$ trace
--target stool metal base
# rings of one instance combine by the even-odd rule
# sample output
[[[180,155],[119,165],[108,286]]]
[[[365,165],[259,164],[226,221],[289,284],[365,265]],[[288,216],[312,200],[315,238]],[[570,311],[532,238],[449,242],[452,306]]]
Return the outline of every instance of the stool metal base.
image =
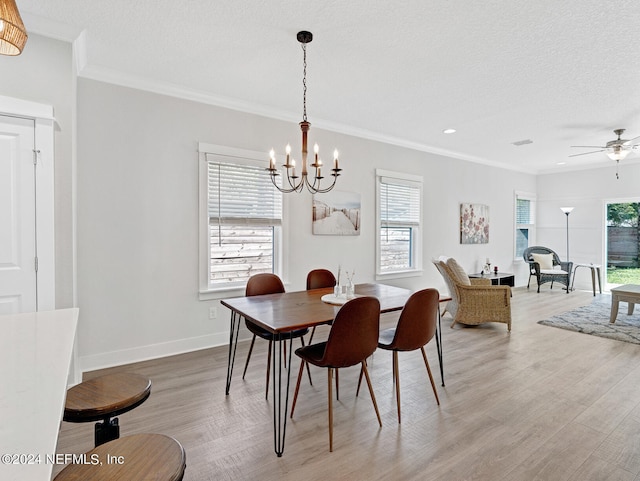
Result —
[[[105,443],[119,438],[120,432],[120,428],[118,418],[111,419],[107,418],[103,422],[99,422],[95,424],[94,433],[94,437],[95,447],[96,447]]]

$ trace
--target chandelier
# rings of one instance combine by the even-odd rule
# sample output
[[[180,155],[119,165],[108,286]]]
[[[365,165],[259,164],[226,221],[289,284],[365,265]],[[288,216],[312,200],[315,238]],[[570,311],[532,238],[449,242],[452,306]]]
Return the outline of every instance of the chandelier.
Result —
[[[324,178],[322,174],[323,163],[319,156],[319,148],[317,144],[314,145],[314,159],[310,166],[314,169],[312,180],[309,179],[309,172],[307,166],[307,134],[311,125],[307,120],[306,103],[307,86],[306,81],[306,45],[312,41],[313,37],[312,33],[307,31],[299,31],[296,38],[301,44],[303,52],[303,118],[299,125],[302,133],[301,171],[299,176],[296,170],[296,161],[292,158],[290,145],[286,145],[286,162],[282,165],[284,172],[282,186],[278,185],[277,178],[280,175],[276,167],[275,151],[271,149],[268,170],[273,184],[280,191],[284,193],[301,192],[305,186],[310,193],[324,193],[329,191],[333,188],[340,173],[338,157],[338,151],[334,150],[333,168],[329,170],[333,179],[330,185],[322,188],[321,183]]]

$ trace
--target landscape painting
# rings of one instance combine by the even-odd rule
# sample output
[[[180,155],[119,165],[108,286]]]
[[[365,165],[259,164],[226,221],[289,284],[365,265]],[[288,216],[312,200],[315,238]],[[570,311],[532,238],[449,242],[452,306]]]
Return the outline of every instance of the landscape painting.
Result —
[[[489,242],[489,206],[481,204],[462,203],[460,206],[460,244],[485,244]]]
[[[313,196],[312,231],[314,235],[360,235],[361,205],[360,194],[355,192],[331,191],[330,192],[321,194],[314,194]]]

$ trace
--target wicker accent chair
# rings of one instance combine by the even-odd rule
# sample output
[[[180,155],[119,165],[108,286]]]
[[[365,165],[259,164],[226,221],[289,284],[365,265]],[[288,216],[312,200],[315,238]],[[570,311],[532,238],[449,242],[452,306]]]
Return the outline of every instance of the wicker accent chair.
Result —
[[[551,289],[555,281],[565,286],[567,294],[570,292],[570,279],[574,264],[570,261],[565,262],[561,261],[557,253],[547,247],[539,246],[532,246],[524,250],[523,255],[524,260],[529,264],[529,270],[530,274],[527,288],[529,288],[531,277],[535,275],[537,282],[537,292],[540,293],[540,286],[545,283],[551,282]],[[560,267],[558,270],[556,266]]]
[[[511,332],[511,287],[502,285],[491,285],[491,279],[476,278],[470,278],[454,258],[441,258],[432,261],[446,282],[452,300],[447,303],[444,313],[449,312],[453,318],[452,329],[456,323],[467,325],[477,325],[490,322],[497,322],[507,324],[508,331]]]

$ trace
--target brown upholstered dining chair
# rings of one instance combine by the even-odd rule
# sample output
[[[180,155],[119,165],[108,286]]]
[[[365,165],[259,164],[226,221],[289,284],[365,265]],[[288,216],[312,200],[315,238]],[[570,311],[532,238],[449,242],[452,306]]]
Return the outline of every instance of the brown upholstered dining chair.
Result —
[[[306,283],[306,290],[333,287],[336,285],[336,279],[332,272],[326,269],[316,269],[309,272],[307,276]]]
[[[336,279],[332,272],[326,269],[316,269],[309,272],[307,276],[306,283],[306,290],[334,287],[336,284]],[[314,326],[311,331],[311,334],[309,338],[309,344],[311,344],[314,334],[315,334],[316,326]]]
[[[396,327],[381,331],[379,337],[378,348],[393,351],[393,375],[396,393],[398,417],[398,422],[401,423],[400,394],[398,351],[412,351],[420,349],[422,354],[430,382],[438,405],[440,404],[435,384],[424,347],[435,336],[439,305],[439,292],[435,289],[430,288],[416,292],[409,297],[401,313]]]
[[[332,385],[333,369],[344,368],[359,364],[365,376],[373,404],[380,426],[382,426],[381,419],[365,361],[376,349],[378,342],[380,307],[379,301],[373,297],[359,297],[345,303],[338,312],[333,322],[327,341],[310,345],[298,349],[294,352],[302,359],[291,410],[291,418],[294,413],[304,366],[308,363],[328,369],[328,403],[329,425],[329,448],[333,452],[333,418]]]
[[[284,293],[285,289],[281,280],[277,275],[269,273],[260,273],[250,277],[247,283],[245,293],[246,297],[259,295]],[[272,344],[273,341],[279,341],[277,336],[245,318],[246,327],[253,335],[242,377],[244,380],[249,363],[256,338],[256,336],[269,341],[266,378],[266,390],[265,397],[268,397]],[[308,333],[308,327],[290,332],[292,338],[300,338],[303,347],[305,345],[303,336]],[[285,351],[285,367],[286,365],[286,349]]]

